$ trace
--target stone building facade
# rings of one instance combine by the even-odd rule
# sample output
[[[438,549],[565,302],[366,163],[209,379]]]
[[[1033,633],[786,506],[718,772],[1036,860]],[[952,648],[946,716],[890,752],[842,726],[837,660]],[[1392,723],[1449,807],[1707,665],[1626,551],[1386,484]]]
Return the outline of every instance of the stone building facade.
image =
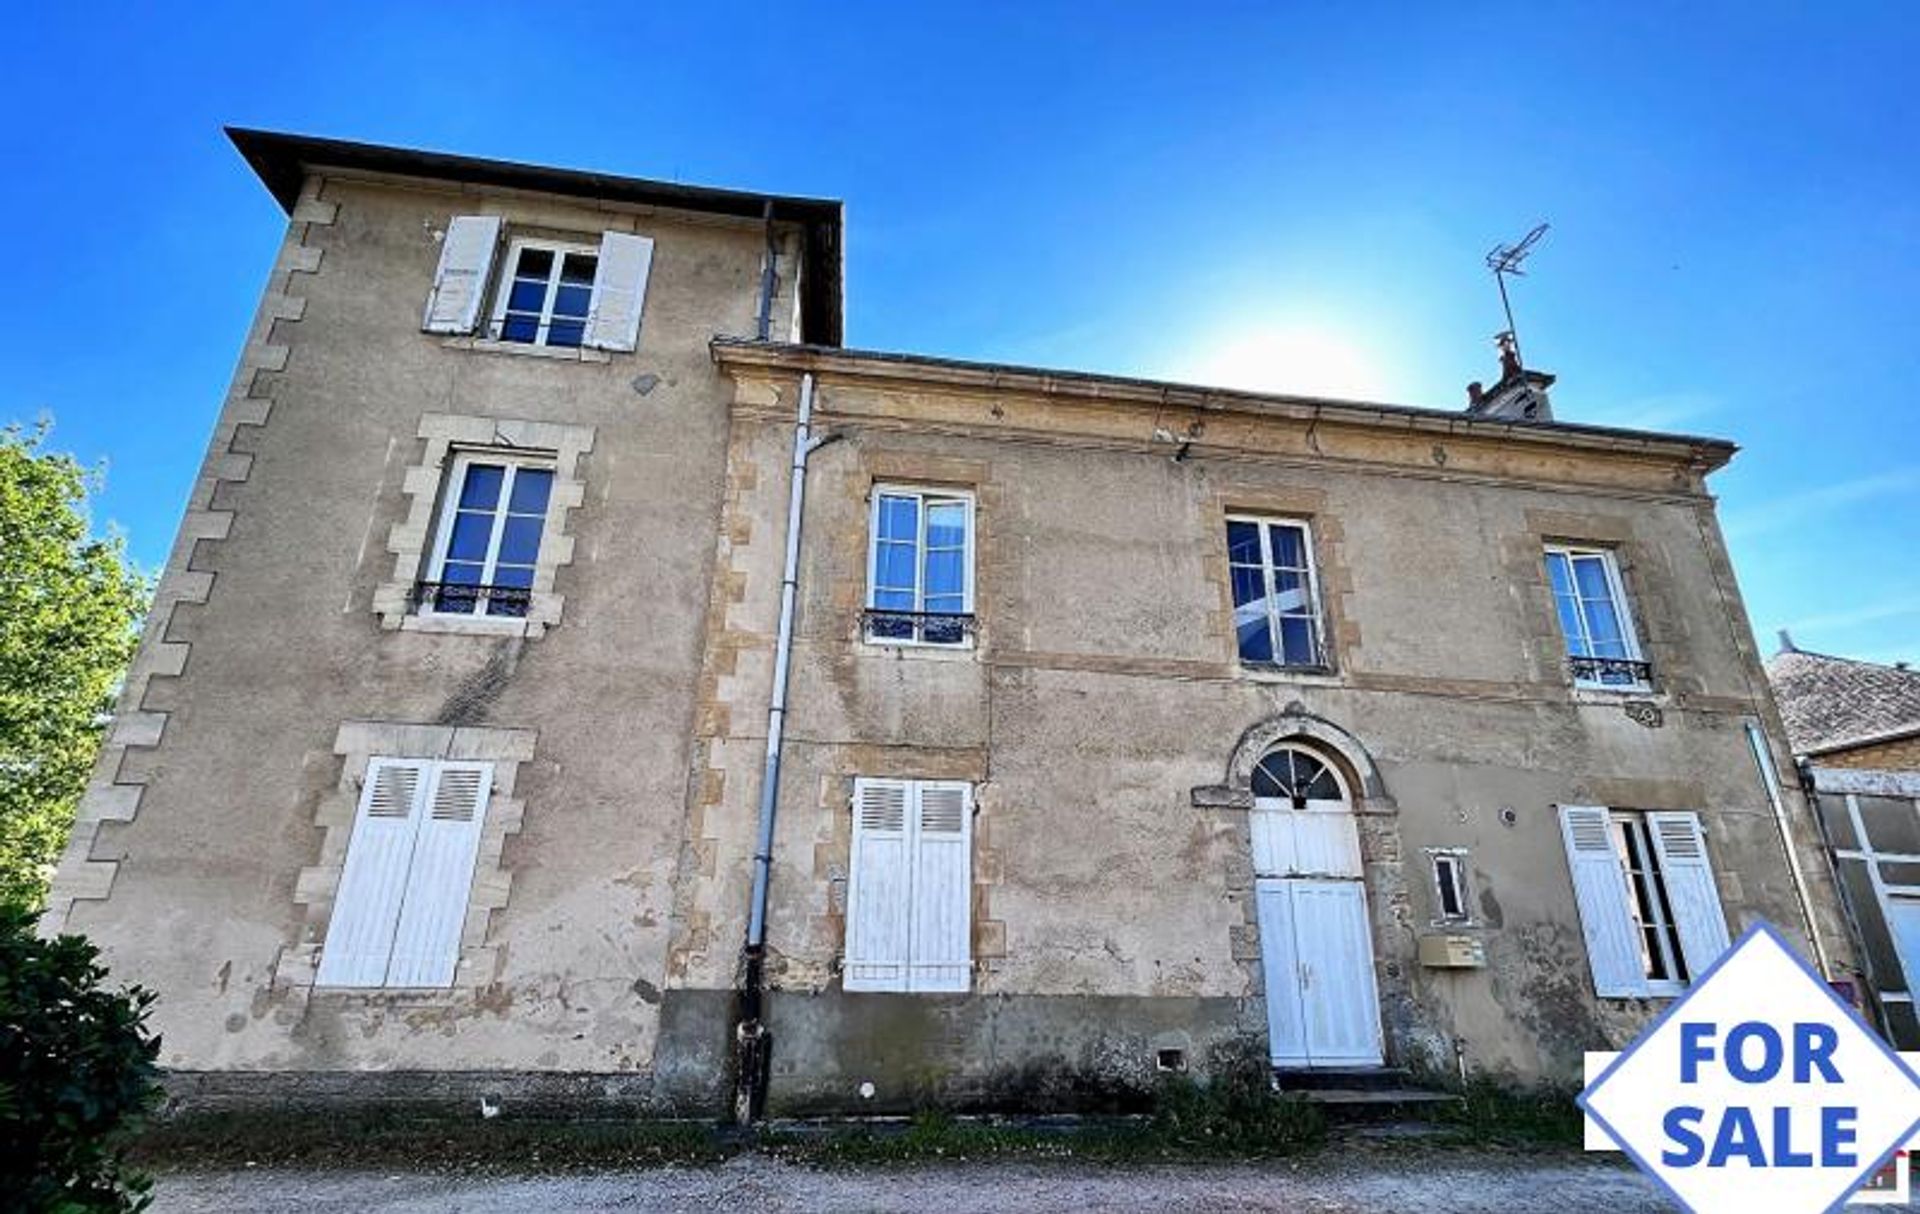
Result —
[[[773,1112],[1112,1105],[1232,1050],[1262,1051],[1279,1069],[1577,1076],[1582,1050],[1616,1047],[1750,923],[1771,920],[1838,974],[1852,964],[1831,879],[1790,859],[1817,831],[1800,792],[1766,777],[1788,757],[1705,485],[1730,443],[1556,423],[1532,371],[1524,417],[1488,392],[1466,413],[1275,396],[844,349],[838,203],[676,186],[255,132],[234,135],[291,220],[45,921],[96,938],[119,976],[151,985],[176,1091],[206,1099],[499,1099],[718,1114],[731,1106],[744,1056]]]

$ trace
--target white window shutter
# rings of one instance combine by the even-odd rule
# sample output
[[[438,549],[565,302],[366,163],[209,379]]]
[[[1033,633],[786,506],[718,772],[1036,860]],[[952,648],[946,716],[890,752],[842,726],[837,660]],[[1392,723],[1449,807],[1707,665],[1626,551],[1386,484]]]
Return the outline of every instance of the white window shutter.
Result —
[[[971,790],[968,784],[949,782],[920,782],[914,788],[913,896],[908,990],[922,992],[965,992],[971,987],[971,896],[970,861]]]
[[[394,937],[392,957],[384,983],[390,987],[446,988],[453,983],[492,776],[490,764],[466,762],[437,763],[425,813],[421,818],[405,895]]]
[[[849,876],[843,986],[847,991],[903,991],[907,989],[911,884],[909,841],[911,786],[905,781],[862,778],[855,780],[852,847]]]
[[[652,239],[627,233],[610,231],[603,234],[597,263],[591,303],[584,339],[585,345],[608,350],[633,351],[636,347],[653,248]]]
[[[1696,982],[1732,943],[1697,814],[1689,812],[1654,812],[1647,815],[1655,851],[1665,884],[1690,979]]]
[[[501,228],[500,216],[456,216],[451,218],[443,243],[433,288],[426,306],[423,327],[426,332],[465,334],[473,332],[476,326]]]
[[[407,877],[430,778],[430,763],[377,758],[369,762],[316,978],[320,986],[375,987],[383,985],[407,884]]]
[[[1562,805],[1560,811],[1563,836],[1596,993],[1603,997],[1638,997],[1649,993],[1635,927],[1629,913],[1629,895],[1625,872],[1613,844],[1609,810],[1604,807]]]

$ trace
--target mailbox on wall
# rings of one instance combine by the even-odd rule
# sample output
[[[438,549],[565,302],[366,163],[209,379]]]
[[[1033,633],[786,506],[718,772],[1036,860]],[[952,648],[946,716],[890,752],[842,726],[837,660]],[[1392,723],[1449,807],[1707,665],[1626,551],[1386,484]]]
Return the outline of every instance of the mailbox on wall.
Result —
[[[1480,937],[1462,934],[1437,934],[1422,936],[1419,941],[1419,960],[1423,966],[1431,968],[1484,968],[1486,964],[1484,941]]]

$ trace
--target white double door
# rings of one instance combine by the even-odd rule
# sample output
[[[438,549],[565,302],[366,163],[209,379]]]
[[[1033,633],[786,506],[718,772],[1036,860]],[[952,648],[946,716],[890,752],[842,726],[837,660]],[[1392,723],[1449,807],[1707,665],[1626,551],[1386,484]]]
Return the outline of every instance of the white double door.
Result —
[[[1354,817],[1342,801],[1308,801],[1304,809],[1262,801],[1252,813],[1257,905],[1265,980],[1272,1064],[1288,1068],[1373,1066],[1382,1062],[1380,1019],[1369,921]]]

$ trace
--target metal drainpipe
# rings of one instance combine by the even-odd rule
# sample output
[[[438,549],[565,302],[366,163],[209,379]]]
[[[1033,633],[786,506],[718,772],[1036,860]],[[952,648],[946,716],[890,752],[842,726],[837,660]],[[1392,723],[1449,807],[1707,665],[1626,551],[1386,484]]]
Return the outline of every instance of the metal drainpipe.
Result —
[[[744,967],[736,1032],[736,1071],[735,1118],[743,1125],[763,1115],[771,1042],[762,1020],[765,939],[771,862],[775,828],[798,571],[807,464],[811,452],[839,436],[830,434],[815,441],[810,434],[815,383],[811,372],[802,375],[791,468],[785,556],[759,812],[757,843],[753,859],[749,923],[743,954]]]
[[[1762,783],[1770,802],[1787,857],[1790,877],[1821,975],[1826,978],[1834,977],[1825,947],[1821,940],[1811,898],[1797,848],[1792,837],[1790,823],[1780,790],[1778,774],[1765,736],[1757,722],[1747,721],[1745,727],[1749,744],[1760,773]]]
[[[769,199],[764,203],[763,216],[766,243],[756,329],[757,339],[764,342],[769,340],[771,325],[771,312],[776,281],[776,245],[773,221],[773,201]]]

